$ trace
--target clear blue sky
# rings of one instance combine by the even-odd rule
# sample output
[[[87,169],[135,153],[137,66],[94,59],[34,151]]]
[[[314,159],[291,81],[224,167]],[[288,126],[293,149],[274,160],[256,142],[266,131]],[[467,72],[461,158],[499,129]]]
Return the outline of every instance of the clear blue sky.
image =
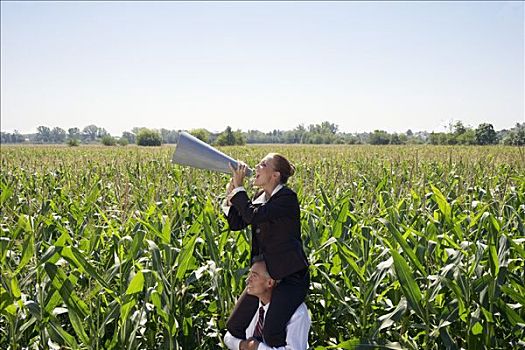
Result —
[[[444,125],[457,120],[474,127],[489,121],[498,131],[524,121],[524,2],[150,2],[17,2],[1,1],[1,130],[6,131],[35,132],[38,125],[67,128],[95,124],[115,135],[136,126],[173,129],[207,128],[212,131],[222,131],[228,124],[235,129],[284,130],[327,120],[337,124],[343,132],[386,130],[391,132],[444,130]]]

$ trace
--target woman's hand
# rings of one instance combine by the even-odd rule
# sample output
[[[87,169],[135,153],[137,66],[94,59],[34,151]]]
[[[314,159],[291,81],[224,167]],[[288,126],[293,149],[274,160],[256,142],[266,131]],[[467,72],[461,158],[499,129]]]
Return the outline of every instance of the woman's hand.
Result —
[[[232,180],[234,188],[240,187],[243,186],[243,182],[246,175],[246,171],[247,167],[245,163],[238,161],[238,165],[236,170],[231,163],[229,163],[229,167],[232,172]]]

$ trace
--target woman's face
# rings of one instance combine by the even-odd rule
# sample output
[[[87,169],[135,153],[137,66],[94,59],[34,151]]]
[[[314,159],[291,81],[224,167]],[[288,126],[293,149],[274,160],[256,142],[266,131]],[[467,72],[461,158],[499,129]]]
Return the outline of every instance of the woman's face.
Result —
[[[280,173],[274,169],[274,161],[272,155],[268,155],[260,161],[256,166],[255,171],[255,179],[253,184],[258,187],[262,187],[272,182],[273,177],[274,178],[278,179]]]

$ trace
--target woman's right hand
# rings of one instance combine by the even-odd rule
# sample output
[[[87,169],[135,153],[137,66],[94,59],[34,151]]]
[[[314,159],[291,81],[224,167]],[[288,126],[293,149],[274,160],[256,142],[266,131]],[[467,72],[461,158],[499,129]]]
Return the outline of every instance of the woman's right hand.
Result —
[[[237,168],[234,168],[231,163],[228,164],[230,169],[232,172],[232,180],[234,188],[240,187],[243,186],[243,182],[246,175],[246,172],[247,166],[244,162],[238,161],[238,165]]]

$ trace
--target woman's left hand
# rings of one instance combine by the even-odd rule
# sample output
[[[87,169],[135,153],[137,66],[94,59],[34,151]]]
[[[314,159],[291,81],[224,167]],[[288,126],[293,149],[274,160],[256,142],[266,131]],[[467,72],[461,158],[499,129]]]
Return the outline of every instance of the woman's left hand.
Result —
[[[229,164],[230,169],[232,172],[232,176],[233,184],[234,188],[235,188],[243,186],[243,182],[246,175],[246,171],[247,167],[245,163],[238,161],[238,165],[236,170],[230,162]]]

